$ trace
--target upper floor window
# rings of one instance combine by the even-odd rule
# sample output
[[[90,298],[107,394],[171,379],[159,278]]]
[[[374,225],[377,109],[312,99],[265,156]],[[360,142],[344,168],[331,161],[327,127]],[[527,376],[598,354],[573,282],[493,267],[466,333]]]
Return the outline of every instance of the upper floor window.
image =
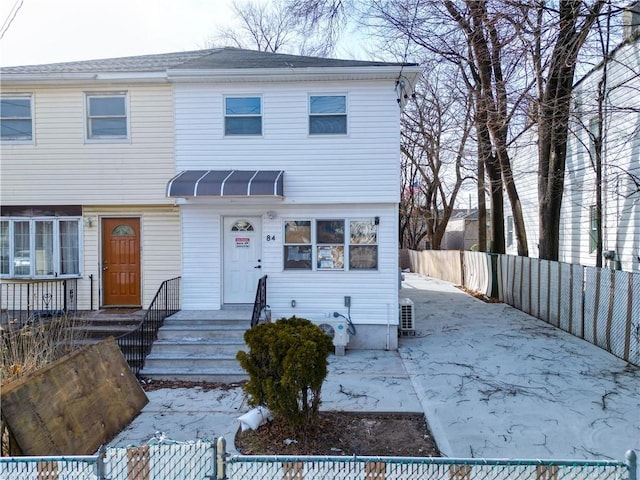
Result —
[[[225,135],[229,136],[236,135],[262,135],[262,118],[261,97],[225,97]]]
[[[128,139],[127,98],[125,93],[86,93],[86,100],[87,124],[87,138],[91,140],[116,139]]]
[[[323,96],[309,96],[309,133],[313,135],[332,134],[347,134],[347,122],[346,99],[346,95],[325,95]]]
[[[13,96],[2,96],[0,99],[0,139],[3,141],[30,142],[33,140],[33,132],[32,99],[31,95],[17,95]]]
[[[43,277],[76,276],[80,274],[80,219],[59,217],[27,218],[0,219],[0,275],[8,277]]]

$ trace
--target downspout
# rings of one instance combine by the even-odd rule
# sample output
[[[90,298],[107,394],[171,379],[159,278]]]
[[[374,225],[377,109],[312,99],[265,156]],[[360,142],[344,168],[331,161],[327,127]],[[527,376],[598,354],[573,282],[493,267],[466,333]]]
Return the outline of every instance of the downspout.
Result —
[[[390,306],[387,302],[386,307],[387,305],[387,323],[386,342],[386,351],[390,350]]]

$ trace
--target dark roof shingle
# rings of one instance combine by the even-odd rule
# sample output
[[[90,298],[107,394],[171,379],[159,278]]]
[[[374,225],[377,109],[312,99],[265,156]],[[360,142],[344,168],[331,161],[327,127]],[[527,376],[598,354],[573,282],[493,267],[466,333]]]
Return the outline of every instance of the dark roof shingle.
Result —
[[[159,72],[175,69],[212,69],[275,68],[343,67],[400,66],[404,64],[371,61],[345,60],[264,52],[228,47],[203,50],[103,59],[36,65],[5,67],[0,68],[0,74],[35,74],[80,73],[137,72]]]

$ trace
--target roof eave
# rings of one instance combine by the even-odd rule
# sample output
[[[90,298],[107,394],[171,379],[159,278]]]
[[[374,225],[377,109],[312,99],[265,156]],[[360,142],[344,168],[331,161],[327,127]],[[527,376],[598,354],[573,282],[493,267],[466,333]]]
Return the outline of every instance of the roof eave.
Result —
[[[167,76],[170,82],[205,82],[254,81],[329,80],[338,80],[348,78],[382,80],[386,79],[395,80],[400,74],[409,77],[413,83],[421,71],[421,67],[414,65],[398,66],[330,67],[256,68],[208,69],[168,69]]]
[[[57,85],[64,83],[93,82],[106,83],[145,83],[154,82],[167,83],[167,76],[165,71],[160,72],[98,72],[76,73],[9,73],[2,74],[0,78],[2,85],[6,86],[27,84]]]

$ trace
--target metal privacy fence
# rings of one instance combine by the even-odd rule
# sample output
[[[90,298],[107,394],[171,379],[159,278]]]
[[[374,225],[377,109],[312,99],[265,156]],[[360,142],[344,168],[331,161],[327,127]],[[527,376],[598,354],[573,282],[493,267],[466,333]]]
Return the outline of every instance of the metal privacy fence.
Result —
[[[216,443],[204,442],[150,445],[124,448],[105,448],[96,456],[36,457],[0,457],[0,479],[5,480],[244,480],[298,479],[303,480],[328,479],[371,480],[470,480],[474,479],[495,480],[637,480],[636,455],[633,451],[627,452],[625,462],[577,460],[516,460],[464,459],[420,457],[346,457],[304,456],[300,457],[280,456],[228,456],[224,439],[220,438]]]
[[[631,363],[640,366],[640,274],[629,272],[577,265],[526,257],[470,252],[410,251],[411,271],[463,285],[468,288],[488,295],[497,290],[500,300],[531,315],[588,341]]]

